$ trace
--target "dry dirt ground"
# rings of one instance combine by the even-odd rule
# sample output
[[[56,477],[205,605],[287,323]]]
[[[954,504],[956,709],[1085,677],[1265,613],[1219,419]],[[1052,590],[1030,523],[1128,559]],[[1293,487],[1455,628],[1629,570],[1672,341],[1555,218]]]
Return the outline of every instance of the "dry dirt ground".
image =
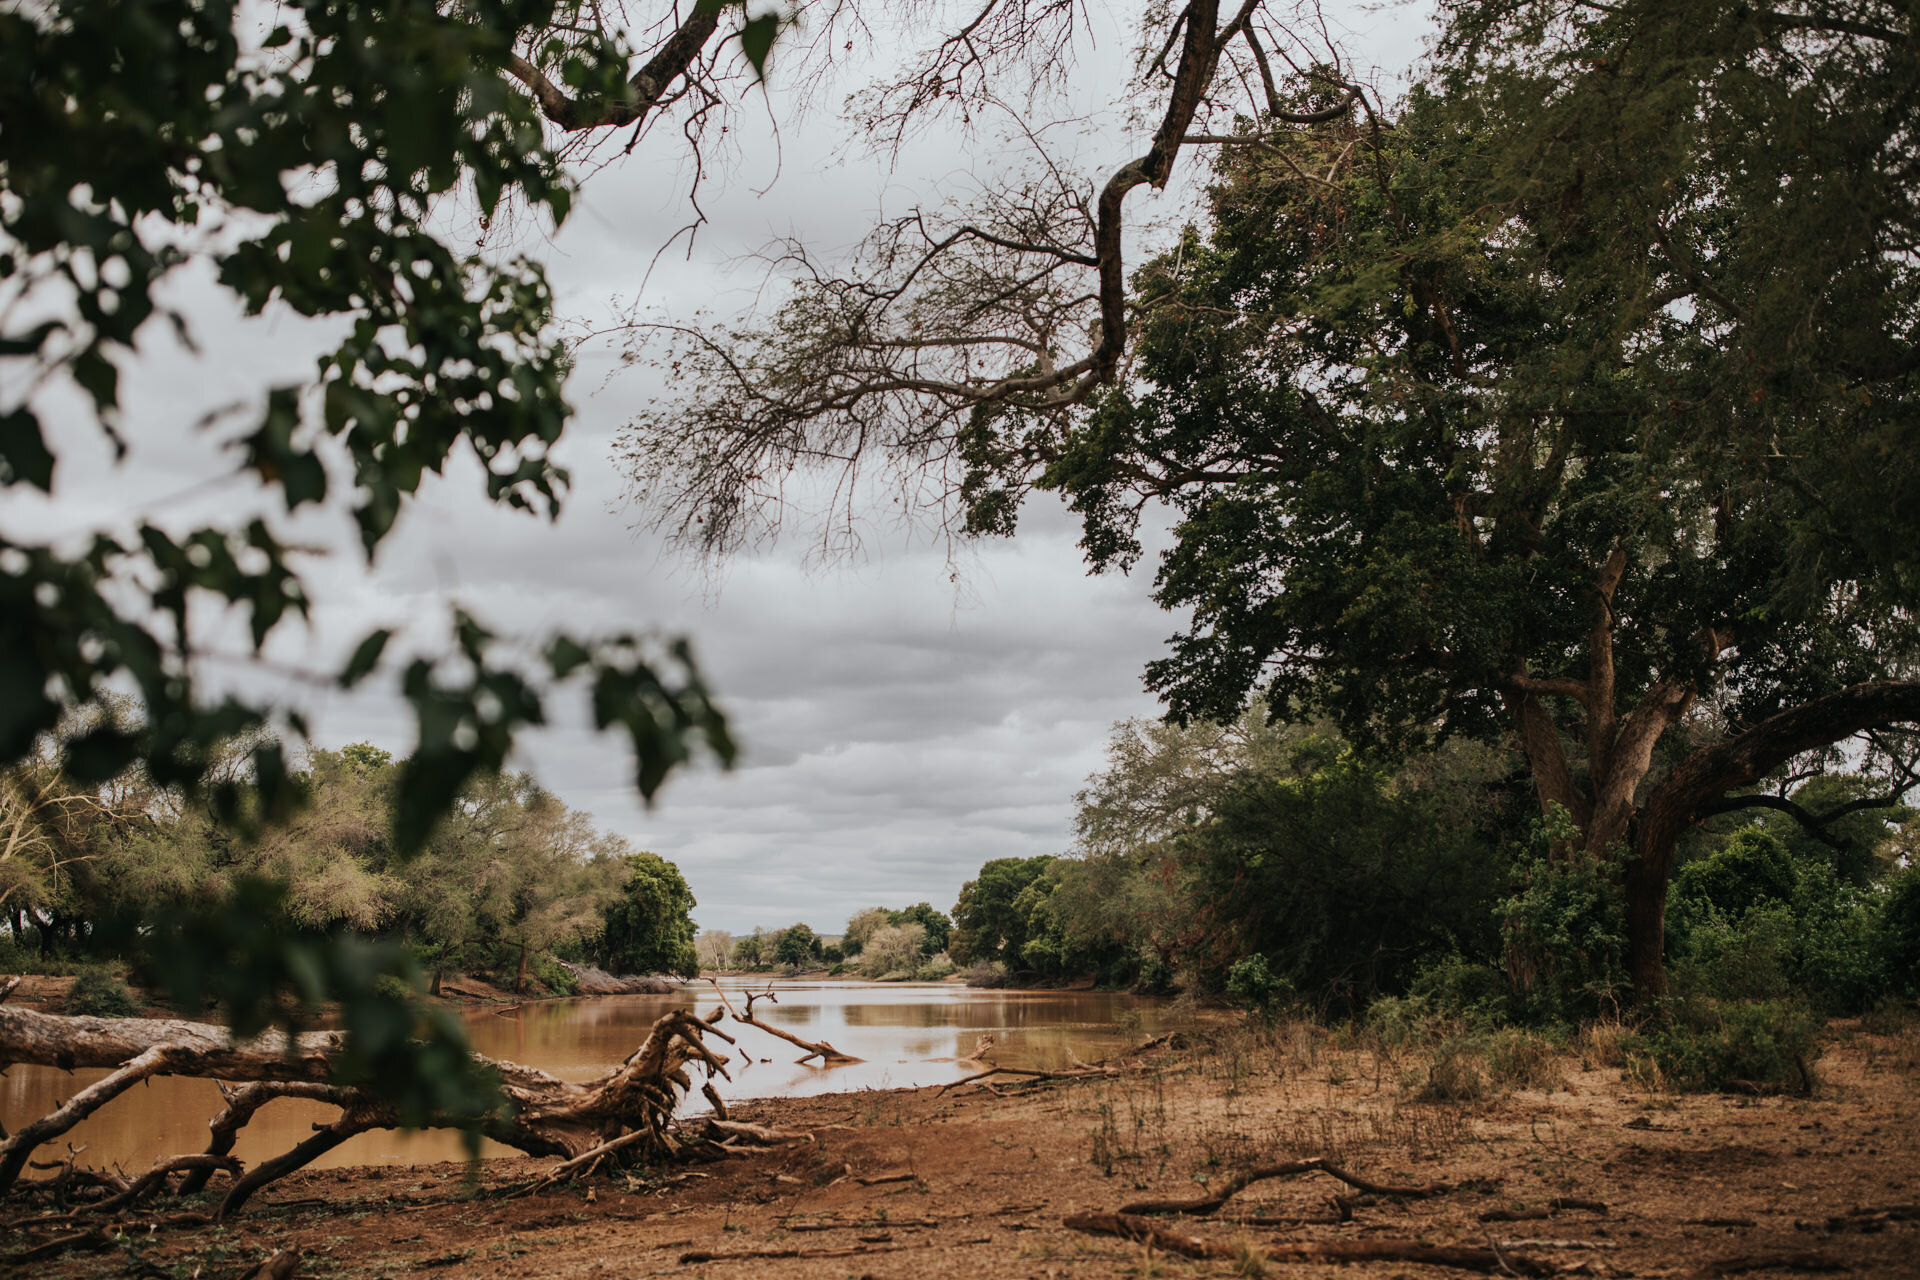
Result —
[[[1437,1277],[1469,1274],[1416,1262],[1280,1263],[1267,1256],[1283,1242],[1402,1240],[1497,1250],[1496,1275],[1536,1268],[1592,1276],[1801,1275],[1920,1276],[1920,1023],[1901,1026],[1835,1024],[1818,1067],[1823,1086],[1809,1099],[1670,1094],[1647,1086],[1577,1046],[1549,1067],[1559,1082],[1450,1104],[1419,1100],[1432,1055],[1354,1046],[1307,1026],[1219,1035],[1116,1077],[1015,1086],[845,1094],[751,1104],[734,1117],[810,1133],[812,1141],[688,1170],[615,1174],[517,1195],[550,1161],[489,1161],[474,1182],[461,1165],[309,1172],[274,1185],[224,1229],[176,1220],[187,1207],[168,1201],[123,1219],[106,1248],[18,1265],[16,1275],[236,1277],[280,1250],[297,1254],[299,1277],[966,1277]],[[1169,1229],[1227,1244],[1239,1256],[1195,1261],[1132,1241],[1069,1230],[1062,1219],[1144,1198],[1195,1198],[1239,1169],[1321,1155],[1366,1178],[1398,1184],[1447,1183],[1448,1191],[1420,1200],[1361,1194],[1320,1171],[1252,1185],[1210,1218],[1156,1218]],[[13,1227],[3,1253],[48,1236]],[[1567,1197],[1605,1208],[1552,1208]]]

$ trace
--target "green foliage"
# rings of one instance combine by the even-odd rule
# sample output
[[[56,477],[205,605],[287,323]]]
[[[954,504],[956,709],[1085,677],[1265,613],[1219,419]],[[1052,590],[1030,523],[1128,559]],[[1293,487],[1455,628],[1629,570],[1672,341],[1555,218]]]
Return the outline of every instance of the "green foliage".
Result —
[[[4,351],[72,379],[118,446],[118,366],[157,328],[189,329],[164,301],[166,282],[199,263],[252,315],[272,307],[344,323],[312,386],[276,386],[233,442],[241,470],[279,492],[289,512],[329,497],[323,449],[342,448],[353,470],[352,513],[370,557],[428,473],[464,446],[486,463],[488,497],[510,507],[553,514],[568,482],[550,454],[571,412],[561,391],[570,361],[550,330],[550,292],[536,263],[455,250],[441,236],[432,210],[470,180],[490,213],[504,194],[564,219],[572,195],[529,98],[506,87],[515,43],[557,21],[551,0],[486,0],[451,11],[424,0],[300,4],[284,10],[267,60],[251,51],[250,18],[227,2],[61,0],[46,8],[0,14],[0,118],[7,120],[2,278],[17,292],[57,284],[73,296],[71,313],[7,321]],[[262,702],[204,698],[182,656],[201,647],[187,599],[201,592],[235,607],[257,652],[286,621],[309,615],[308,591],[277,535],[258,518],[242,526],[97,536],[77,550],[10,541],[0,581],[0,768],[22,758],[72,707],[103,706],[114,683],[138,689],[138,724],[102,722],[66,745],[65,766],[83,781],[106,781],[137,761],[161,786],[208,784],[227,817],[250,790],[263,817],[283,816],[294,800],[284,754],[264,740],[244,777],[208,778],[214,744],[276,718],[299,733],[299,717]],[[517,728],[545,720],[539,689],[492,657],[494,637],[477,620],[456,611],[457,664],[415,659],[401,677],[419,738],[396,792],[395,829],[402,849],[417,847],[469,776],[502,767]],[[683,644],[658,652],[630,637],[581,642],[562,636],[544,654],[553,680],[586,677],[596,725],[627,731],[644,793],[699,740],[730,759],[733,747]],[[31,401],[8,410],[0,434],[0,482],[59,493],[38,407]],[[611,41],[573,40],[555,72],[584,83],[619,74],[624,55]],[[390,634],[367,633],[336,679],[351,687],[375,669]],[[235,232],[220,238],[135,234],[135,226],[202,226],[211,218]]]
[[[1906,867],[1890,878],[1881,906],[1881,927],[1883,952],[1893,988],[1910,996],[1920,996],[1920,865]]]
[[[80,972],[69,989],[63,1004],[65,1014],[116,1018],[133,1016],[140,1010],[139,1002],[127,985],[108,970],[97,967],[88,967]]]
[[[1140,994],[1161,995],[1170,993],[1174,988],[1176,971],[1172,965],[1157,957],[1149,956],[1140,959],[1136,968],[1133,986]],[[1230,970],[1228,981],[1231,993],[1232,974]]]
[[[1030,927],[1029,917],[1040,895],[1029,895],[1023,904],[1021,895],[1044,874],[1055,859],[1043,855],[1024,859],[1010,858],[994,859],[984,863],[977,878],[964,884],[953,912],[953,927],[948,949],[958,964],[969,964],[977,960],[1000,961],[1012,968],[1021,965]]]
[[[1889,890],[1857,886],[1844,879],[1824,849],[1805,849],[1805,859],[1795,859],[1783,842],[1755,827],[1736,832],[1719,850],[1684,867],[1670,890],[1669,908],[1676,958],[1676,987],[1681,992],[1719,999],[1760,1000],[1795,998],[1831,1012],[1857,1012],[1873,1006],[1895,983],[1894,941],[1887,929]]]
[[[1517,1001],[1528,1016],[1544,1021],[1577,1022],[1612,1012],[1624,1001],[1630,986],[1624,964],[1626,937],[1620,867],[1614,859],[1596,856],[1574,845],[1579,833],[1565,813],[1558,808],[1535,824],[1528,846],[1515,862],[1515,891],[1495,908],[1505,934],[1505,960]]]
[[[1696,998],[1672,1002],[1652,1024],[1627,1040],[1623,1046],[1630,1059],[1639,1055],[1654,1064],[1669,1084],[1690,1090],[1773,1089],[1796,1094],[1812,1093],[1818,1082],[1811,1065],[1816,1058],[1820,1021],[1804,1005],[1790,1000],[1717,1000]]]
[[[697,904],[678,867],[656,854],[640,852],[623,855],[618,862],[626,876],[618,894],[605,904],[595,952],[600,964],[614,973],[656,973],[696,977],[700,966],[695,949],[696,926],[690,914]]]
[[[183,910],[154,922],[143,936],[146,968],[167,991],[172,1006],[191,1016],[210,1005],[221,1006],[236,1036],[249,1037],[276,1026],[293,1035],[313,1024],[328,1004],[338,1004],[338,1024],[346,1033],[346,1049],[333,1065],[335,1083],[371,1090],[394,1105],[404,1126],[420,1126],[436,1116],[464,1123],[471,1150],[477,1151],[479,1130],[505,1107],[491,1069],[472,1057],[457,1017],[420,1000],[425,978],[407,947],[395,942],[303,934],[285,918],[285,887],[252,877],[237,882],[230,895],[198,909]]]
[[[1286,978],[1273,972],[1264,955],[1256,953],[1236,961],[1227,972],[1225,986],[1227,993],[1250,1013],[1261,1016],[1270,1016],[1284,1000],[1292,994],[1292,987]]]
[[[551,293],[538,263],[449,243],[447,201],[470,189],[485,220],[509,200],[563,222],[573,195],[532,100],[508,86],[518,47],[528,46],[554,80],[581,87],[621,85],[627,57],[616,39],[575,30],[550,43],[542,35],[577,26],[552,0],[300,0],[280,7],[260,48],[257,11],[223,0],[58,0],[0,11],[1,284],[9,296],[63,297],[64,307],[10,308],[0,320],[0,357],[32,365],[32,385],[76,395],[122,455],[120,366],[169,331],[192,348],[190,324],[167,300],[189,279],[211,282],[245,313],[290,312],[339,335],[310,381],[281,384],[223,418],[238,479],[262,484],[291,514],[332,497],[331,456],[352,476],[344,500],[370,559],[428,476],[464,451],[480,460],[490,501],[552,517],[569,482],[553,455],[569,416],[567,346],[551,330]],[[309,620],[312,602],[292,548],[264,517],[176,529],[136,516],[136,529],[37,542],[0,537],[0,772],[30,759],[60,728],[59,767],[82,788],[134,777],[168,795],[200,795],[235,847],[293,814],[304,796],[278,734],[305,735],[302,715],[272,698],[204,689],[200,658],[238,621],[257,657],[286,626]],[[398,945],[313,935],[315,927],[366,927],[387,889],[359,849],[355,882],[309,902],[259,882],[254,868],[191,884],[185,910],[147,920],[150,963],[189,1007],[217,997],[241,1034],[336,1001],[349,1039],[340,1077],[392,1101],[409,1125],[440,1111],[479,1125],[501,1102],[452,1021],[397,997],[376,979],[416,977]],[[384,856],[419,853],[475,780],[499,775],[520,729],[545,723],[547,688],[571,681],[587,690],[594,725],[626,735],[644,796],[699,746],[730,763],[734,744],[684,641],[553,636],[532,665],[470,614],[453,610],[454,652],[414,658],[398,674],[418,740],[391,781]],[[42,398],[31,395],[0,412],[0,487],[62,496]],[[379,628],[362,635],[332,682],[350,689],[378,669],[392,633]],[[761,67],[779,21],[765,15],[743,21],[742,51]],[[552,918],[525,886],[502,919],[525,926]],[[242,767],[218,770],[222,746],[251,734]],[[84,416],[60,399],[62,438],[84,429]],[[136,714],[113,715],[114,689],[136,690]],[[384,773],[378,753],[356,752],[348,768]]]
[[[1327,1006],[1360,1007],[1379,994],[1400,992],[1424,963],[1464,947],[1490,946],[1490,907],[1501,880],[1498,848],[1452,818],[1431,793],[1396,785],[1390,773],[1338,747],[1297,760],[1293,776],[1244,775],[1218,799],[1212,820],[1181,838],[1194,869],[1194,890],[1215,923],[1211,955],[1197,947],[1190,952],[1195,968],[1217,981],[1237,955],[1262,954],[1303,996]]]
[[[794,968],[809,967],[818,960],[819,942],[813,930],[805,923],[796,923],[781,932],[772,957],[775,963]]]
[[[1670,894],[1704,904],[1727,916],[1738,916],[1766,902],[1785,904],[1793,900],[1800,880],[1795,861],[1782,841],[1759,827],[1744,827],[1712,855],[1685,865],[1674,879]]]

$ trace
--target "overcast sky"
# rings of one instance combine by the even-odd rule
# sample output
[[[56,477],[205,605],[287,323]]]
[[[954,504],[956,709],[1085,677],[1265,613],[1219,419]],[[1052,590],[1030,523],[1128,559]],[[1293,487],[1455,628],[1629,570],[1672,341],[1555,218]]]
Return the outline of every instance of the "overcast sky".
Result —
[[[340,549],[311,569],[317,624],[281,648],[282,661],[327,669],[366,627],[439,619],[454,600],[502,631],[535,639],[561,624],[578,634],[648,628],[690,635],[745,750],[731,774],[704,768],[675,777],[650,812],[636,802],[626,747],[586,729],[577,699],[553,698],[554,728],[526,737],[520,763],[571,805],[680,865],[698,899],[697,922],[737,933],[803,921],[831,934],[861,907],[928,901],[945,911],[986,858],[1066,852],[1071,846],[1072,795],[1098,766],[1113,722],[1157,712],[1141,685],[1142,669],[1180,624],[1149,603],[1150,561],[1131,578],[1087,576],[1069,519],[1044,500],[1027,508],[1018,537],[965,550],[956,564],[939,539],[875,522],[857,562],[809,567],[802,543],[734,561],[717,583],[664,553],[657,538],[639,533],[609,455],[615,432],[657,387],[645,368],[621,368],[609,343],[586,345],[570,391],[579,411],[560,453],[576,486],[556,525],[488,507],[471,463],[430,484],[368,572],[337,512],[309,522],[314,540]],[[545,260],[564,314],[592,328],[635,302],[677,315],[747,306],[763,276],[736,260],[787,233],[832,250],[853,244],[882,211],[975,180],[994,164],[991,139],[926,138],[890,169],[848,145],[830,113],[782,122],[776,142],[763,109],[741,114],[738,155],[701,201],[709,217],[688,260],[676,250],[644,277],[658,249],[687,218],[686,172],[668,138],[594,174],[560,239],[524,238],[521,247]],[[97,439],[62,439],[59,501],[10,500],[3,525],[12,536],[71,534],[116,524],[132,507],[173,522],[228,514],[247,498],[206,479],[225,470],[212,437],[187,429],[205,411],[306,373],[327,335],[286,321],[245,323],[202,302],[195,307],[209,358],[197,361],[157,340],[124,385],[136,453],[116,468]],[[401,755],[412,747],[411,718],[390,687],[308,696],[320,746],[368,739]],[[1340,12],[1359,65],[1394,73],[1417,58],[1427,28],[1422,6],[1352,6]],[[1105,170],[1139,147],[1112,115],[1083,144]],[[1090,108],[1126,49],[1110,32],[1074,93]]]

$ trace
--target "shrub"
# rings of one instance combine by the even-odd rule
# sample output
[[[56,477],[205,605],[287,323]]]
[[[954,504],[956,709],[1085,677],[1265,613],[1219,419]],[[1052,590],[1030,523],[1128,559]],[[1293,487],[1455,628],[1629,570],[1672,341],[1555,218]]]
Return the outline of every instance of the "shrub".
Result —
[[[1493,1083],[1504,1088],[1551,1090],[1564,1080],[1560,1046],[1550,1037],[1537,1032],[1516,1028],[1508,1028],[1492,1034],[1486,1042],[1485,1055],[1488,1073]]]
[[[942,981],[955,972],[956,967],[944,951],[932,956],[914,972],[913,976],[915,981]]]
[[[1720,1000],[1772,1000],[1795,996],[1829,1012],[1852,1012],[1871,1007],[1894,983],[1882,901],[1889,895],[1850,885],[1825,861],[1782,868],[1769,851],[1780,844],[1760,831],[1739,832],[1730,848],[1689,866],[1675,883],[1671,898],[1676,986],[1684,994]],[[1729,876],[1738,869],[1750,869],[1763,884],[1762,889],[1739,890]]]
[[[968,968],[965,981],[968,987],[985,989],[1003,987],[1007,985],[1008,977],[1005,966],[997,961],[977,960]]]
[[[16,937],[0,937],[0,974],[34,974],[59,976],[76,975],[90,967],[82,962],[42,956],[37,946],[29,944]]]
[[[1691,998],[1670,1004],[1658,1019],[1624,1045],[1629,1056],[1644,1056],[1666,1081],[1679,1088],[1700,1091],[1786,1092],[1805,1095],[1818,1084],[1811,1065],[1816,1055],[1819,1021],[1805,1005],[1789,1000],[1740,1001]]]
[[[1711,904],[1684,899],[1675,913],[1681,954],[1673,966],[1674,987],[1684,996],[1732,1000],[1763,1000],[1784,998],[1792,992],[1793,955],[1795,948],[1795,923],[1789,906],[1773,901],[1731,919]]]
[[[1920,863],[1905,868],[1888,879],[1879,906],[1879,948],[1891,988],[1911,996],[1920,996]]]
[[[1156,957],[1147,957],[1140,960],[1134,983],[1135,989],[1144,994],[1164,995],[1170,992],[1174,983],[1175,971],[1172,965]]]
[[[1575,1023],[1616,1010],[1630,985],[1624,962],[1626,939],[1623,892],[1618,860],[1597,856],[1573,846],[1580,834],[1564,810],[1555,807],[1553,814],[1534,823],[1527,850],[1515,860],[1516,890],[1496,908],[1504,930],[1507,971],[1523,1013],[1536,1020]]]
[[[1426,1079],[1416,1094],[1421,1101],[1453,1103],[1477,1101],[1487,1097],[1489,1080],[1484,1069],[1480,1044],[1474,1037],[1460,1036],[1445,1039],[1435,1046],[1428,1067]]]
[[[1250,1013],[1260,1016],[1270,1016],[1282,1000],[1291,993],[1291,985],[1285,977],[1273,973],[1265,956],[1256,952],[1239,960],[1228,971],[1226,986],[1228,993]]]
[[[1778,838],[1758,827],[1747,827],[1735,832],[1719,850],[1680,869],[1673,882],[1674,896],[1710,904],[1727,917],[1737,917],[1766,903],[1791,903],[1800,877],[1789,851]]]
[[[925,929],[919,923],[911,922],[904,925],[882,927],[874,931],[867,940],[861,955],[861,969],[866,977],[879,979],[910,976],[920,967]]]
[[[139,1002],[124,982],[104,969],[90,968],[81,972],[70,988],[63,1004],[64,1013],[75,1016],[128,1017],[138,1013]]]
[[[1504,976],[1491,965],[1469,960],[1456,952],[1436,960],[1418,972],[1410,985],[1409,996],[1424,1003],[1432,1013],[1459,1019],[1471,1025],[1490,1028],[1506,1020],[1509,1001],[1509,986]]]

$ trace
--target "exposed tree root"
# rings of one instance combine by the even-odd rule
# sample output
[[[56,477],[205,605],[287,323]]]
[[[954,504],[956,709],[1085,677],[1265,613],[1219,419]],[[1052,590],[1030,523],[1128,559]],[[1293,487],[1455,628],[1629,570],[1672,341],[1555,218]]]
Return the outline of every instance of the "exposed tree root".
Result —
[[[222,1218],[238,1210],[255,1192],[362,1132],[401,1127],[394,1109],[366,1092],[332,1085],[329,1077],[345,1043],[340,1033],[276,1034],[237,1044],[218,1026],[173,1020],[68,1018],[0,1006],[0,1063],[112,1068],[107,1076],[79,1091],[58,1108],[0,1141],[0,1193],[15,1187],[36,1148],[57,1138],[131,1086],[156,1075],[195,1076],[221,1081],[226,1107],[210,1121],[211,1140],[205,1153],[165,1158],[137,1181],[101,1180],[109,1195],[87,1208],[95,1211],[122,1208],[161,1187],[171,1173],[186,1171],[182,1192],[199,1191],[216,1168],[237,1174],[217,1213]],[[482,1127],[485,1136],[533,1155],[558,1155],[565,1161],[550,1179],[629,1151],[654,1160],[687,1156],[718,1158],[733,1144],[805,1140],[807,1136],[726,1121],[723,1107],[689,1131],[673,1123],[678,1104],[693,1088],[689,1067],[703,1064],[709,1077],[726,1074],[724,1062],[703,1041],[708,1034],[732,1043],[734,1038],[684,1009],[661,1016],[634,1054],[600,1079],[577,1084],[513,1062],[490,1061],[509,1107]],[[231,1152],[238,1133],[266,1102],[291,1095],[340,1107],[340,1115],[289,1151],[243,1172]],[[47,1180],[58,1197],[76,1180],[70,1159],[59,1178]],[[430,1117],[426,1127],[454,1127],[458,1117]]]
[[[1327,1174],[1364,1193],[1405,1198],[1425,1198],[1445,1193],[1451,1189],[1444,1184],[1401,1186],[1375,1183],[1351,1173],[1320,1156],[1302,1160],[1261,1167],[1234,1175],[1209,1196],[1190,1200],[1155,1200],[1134,1202],[1122,1206],[1118,1211],[1122,1215],[1174,1214],[1200,1216],[1213,1214],[1241,1191],[1260,1181],[1315,1172]]]
[[[1245,1255],[1252,1254],[1269,1263],[1328,1263],[1387,1261],[1414,1263],[1493,1273],[1541,1276],[1552,1274],[1554,1268],[1538,1260],[1493,1249],[1425,1244],[1417,1241],[1388,1239],[1278,1243],[1254,1248],[1171,1231],[1143,1217],[1122,1212],[1075,1214],[1062,1221],[1071,1230],[1122,1237],[1192,1258],[1245,1261]]]

